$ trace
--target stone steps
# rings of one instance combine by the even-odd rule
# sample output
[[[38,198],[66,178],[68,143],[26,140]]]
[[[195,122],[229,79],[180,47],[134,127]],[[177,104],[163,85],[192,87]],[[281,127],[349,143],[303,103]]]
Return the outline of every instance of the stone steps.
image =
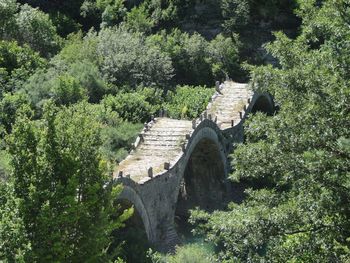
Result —
[[[174,252],[175,250],[176,245],[178,245],[182,242],[181,241],[174,227],[175,226],[169,226],[166,232],[165,242],[165,246],[167,251]]]
[[[170,131],[168,130],[167,132],[163,131],[163,132],[152,131],[152,130],[148,132],[147,131],[144,135],[145,137],[150,136],[170,136],[179,137],[187,135],[185,134],[191,131],[190,129],[188,130],[186,130],[182,132],[176,132]]]
[[[160,151],[164,150],[165,152],[171,150],[175,150],[175,151],[179,149],[179,146],[175,147],[176,146],[158,145],[160,146],[154,145],[147,145],[145,146],[141,146],[140,149],[141,151],[145,150],[156,151]]]
[[[145,142],[150,141],[160,140],[165,141],[178,141],[180,136],[181,139],[182,137],[186,138],[185,137],[182,133],[182,135],[173,136],[167,135],[157,135],[159,136],[152,135],[148,135],[143,138],[145,138]]]

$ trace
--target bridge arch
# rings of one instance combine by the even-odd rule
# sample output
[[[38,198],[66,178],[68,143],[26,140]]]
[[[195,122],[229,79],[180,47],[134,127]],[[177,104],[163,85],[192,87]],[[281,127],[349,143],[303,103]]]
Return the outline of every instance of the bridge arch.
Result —
[[[249,108],[248,108],[250,112],[254,114],[257,112],[261,112],[271,115],[274,113],[275,105],[274,106],[274,101],[271,95],[267,93],[256,93],[253,97]]]
[[[181,162],[182,166],[179,170],[179,178],[180,180],[177,191],[175,214],[175,221],[180,222],[184,224],[188,216],[188,210],[198,206],[202,209],[211,211],[219,208],[223,208],[224,200],[226,200],[228,192],[226,179],[227,175],[227,159],[225,151],[225,142],[221,132],[215,123],[209,120],[203,120],[192,135],[188,143],[183,160]]]
[[[135,185],[134,187],[123,182],[123,188],[122,193],[118,196],[117,201],[118,201],[123,205],[121,206],[125,205],[129,206],[133,204],[136,215],[140,217],[142,221],[144,229],[146,233],[147,237],[150,242],[154,242],[155,238],[152,227],[147,210],[140,196],[137,192]]]

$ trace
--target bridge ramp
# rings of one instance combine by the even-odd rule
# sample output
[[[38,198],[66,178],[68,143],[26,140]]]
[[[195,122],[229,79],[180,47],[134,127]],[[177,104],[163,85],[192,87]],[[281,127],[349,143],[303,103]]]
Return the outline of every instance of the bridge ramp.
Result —
[[[207,113],[211,115],[214,120],[217,116],[217,123],[220,129],[230,128],[232,124],[232,120],[234,121],[234,125],[238,124],[241,120],[240,116],[240,112],[244,113],[243,112],[244,106],[248,106],[248,99],[252,99],[253,93],[249,88],[248,84],[243,84],[229,81],[231,82],[225,82],[223,89],[220,90],[222,94],[216,93],[212,103],[208,104]]]

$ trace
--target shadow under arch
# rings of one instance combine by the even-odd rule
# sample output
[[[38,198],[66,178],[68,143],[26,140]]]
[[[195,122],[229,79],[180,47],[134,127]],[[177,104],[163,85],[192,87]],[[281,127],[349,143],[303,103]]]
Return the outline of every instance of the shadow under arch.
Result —
[[[143,226],[144,229],[148,240],[152,241],[154,240],[154,236],[148,214],[146,209],[139,195],[132,187],[125,185],[123,187],[122,193],[118,196],[117,201],[121,206],[122,209],[128,208],[132,206],[134,206],[134,215],[129,219],[131,223],[135,223],[139,227]],[[141,224],[142,221],[142,226]]]
[[[124,222],[124,226],[122,228],[114,230],[112,234],[113,238],[112,245],[111,247],[117,247],[122,244],[118,251],[118,256],[126,262],[149,262],[146,260],[148,251],[151,246],[151,241],[153,237],[153,233],[151,227],[147,212],[140,197],[132,187],[128,186],[123,186],[123,191],[114,202],[119,205],[118,210],[120,215],[127,209],[134,207],[133,215]]]
[[[187,222],[189,215],[189,210],[197,207],[207,211],[211,211],[224,208],[228,199],[229,194],[227,180],[226,158],[223,145],[219,140],[219,132],[211,127],[198,128],[199,132],[194,137],[190,144],[186,153],[185,162],[182,173],[183,173],[179,188],[175,212],[175,224],[178,232],[182,236],[190,236],[189,232],[190,227]]]
[[[256,98],[253,101],[253,105],[250,111],[253,115],[254,114],[258,112],[262,112],[265,113],[270,116],[273,115],[275,108],[274,102],[271,96],[272,95],[270,95],[266,93],[261,93],[263,94],[258,94]]]

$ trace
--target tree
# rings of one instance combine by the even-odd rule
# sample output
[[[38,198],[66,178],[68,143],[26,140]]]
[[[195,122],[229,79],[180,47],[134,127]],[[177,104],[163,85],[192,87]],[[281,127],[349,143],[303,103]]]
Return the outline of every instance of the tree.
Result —
[[[221,3],[222,15],[224,19],[223,27],[227,34],[228,33],[236,33],[244,27],[248,23],[249,19],[249,4],[247,0],[221,0]]]
[[[60,56],[51,61],[51,67],[45,70],[37,71],[27,82],[24,86],[24,90],[29,96],[32,102],[39,110],[45,101],[46,100],[52,98],[56,103],[58,105],[66,105],[75,103],[82,100],[87,99],[91,102],[98,103],[104,95],[111,92],[102,78],[101,74],[96,65],[86,60],[71,63],[64,60]]]
[[[173,70],[170,58],[156,46],[150,45],[146,42],[143,34],[130,32],[122,26],[117,28],[108,28],[101,30],[98,36],[99,43],[97,49],[99,55],[102,59],[100,66],[100,68],[106,80],[118,86],[127,85],[135,89],[138,85],[149,86],[166,86],[166,85],[172,77]]]
[[[210,64],[208,43],[202,36],[197,33],[190,35],[188,33],[184,33],[177,29],[175,29],[168,35],[166,31],[162,31],[158,34],[150,36],[147,40],[152,46],[154,45],[158,47],[171,58],[175,74],[174,78],[177,83],[193,85],[211,85],[213,82],[213,78]]]
[[[208,239],[214,241],[220,248],[219,258],[223,261],[252,262],[347,262],[350,256],[350,211],[349,206],[350,194],[350,133],[348,127],[350,120],[350,85],[349,70],[350,46],[346,44],[350,38],[349,29],[349,13],[343,12],[348,8],[346,3],[330,0],[318,6],[315,1],[301,1],[298,13],[304,20],[301,35],[293,41],[281,32],[276,34],[276,40],[266,48],[279,60],[279,67],[266,66],[254,67],[252,73],[255,90],[262,92],[270,92],[281,106],[278,114],[272,117],[259,113],[246,124],[246,138],[247,144],[238,146],[233,155],[233,180],[250,184],[251,188],[246,190],[247,199],[241,204],[231,204],[227,212],[215,212],[211,215],[198,210],[193,213],[192,221],[199,224],[198,230],[207,233]]]
[[[48,57],[52,55],[57,51],[60,44],[60,39],[56,32],[56,29],[49,17],[49,15],[26,4],[22,5],[17,4],[17,2],[13,0],[7,0],[1,4],[0,11],[1,18],[0,19],[0,34],[3,40],[16,40],[21,45],[27,44],[34,50],[38,52],[42,55]]]
[[[210,52],[210,57],[212,69],[212,73],[215,79],[222,79],[228,76],[233,78],[238,79],[242,74],[239,63],[239,49],[242,43],[237,43],[237,41],[233,41],[232,38],[225,37],[221,34],[219,34],[211,41],[209,46]]]
[[[141,5],[137,7],[135,7],[129,12],[127,13],[126,22],[127,27],[132,30],[137,32],[150,33],[152,28],[154,25],[154,21],[149,16],[147,12],[146,8],[144,4]]]
[[[3,97],[0,101],[0,128],[1,126],[5,129],[3,130],[7,133],[10,133],[14,124],[19,110],[24,107],[27,107],[28,111],[30,109],[29,102],[29,101],[26,95],[22,93],[17,93],[13,94],[9,93],[5,93]],[[3,139],[4,135],[0,133],[0,138]]]
[[[125,0],[85,0],[82,5],[80,9],[81,9],[81,13],[83,17],[88,17],[93,18],[91,17],[96,17],[100,19],[100,27],[107,27],[114,26],[121,22],[127,13],[127,9],[125,5]]]
[[[46,65],[46,61],[40,57],[38,53],[33,51],[28,45],[21,46],[20,47],[16,41],[0,41],[0,71],[2,71],[2,77],[0,80],[0,100],[3,92],[11,92],[20,89],[25,81],[34,73],[36,69],[42,68]]]
[[[110,234],[112,230],[121,226],[123,221],[127,219],[132,210],[128,210],[117,218],[113,202],[122,188],[112,186],[106,170],[106,163],[101,160],[99,149],[101,145],[100,124],[96,120],[87,103],[77,104],[71,107],[59,109],[50,102],[45,105],[43,119],[39,121],[33,121],[25,115],[20,115],[8,140],[12,161],[15,198],[19,200],[19,212],[23,220],[24,228],[31,245],[31,250],[25,257],[26,262],[42,261],[51,262],[57,261],[84,262],[110,261],[110,255],[106,253],[110,240]]]
[[[0,35],[1,37],[6,39],[11,31],[12,33],[16,24],[15,19],[15,14],[17,11],[19,6],[16,1],[17,0],[3,0],[0,6]]]
[[[19,208],[20,204],[20,200],[15,197],[14,193],[13,184],[4,182],[0,177],[0,260],[4,262],[24,262],[27,255],[30,250],[30,243],[27,234],[25,230],[23,219],[21,217]]]
[[[16,31],[12,32],[12,38],[16,39],[20,44],[27,44],[34,50],[40,52],[40,54],[47,57],[51,56],[56,53],[58,49],[60,40],[57,34],[56,29],[49,17],[49,15],[44,13],[38,9],[33,8],[26,4],[20,7],[20,12],[16,16]]]

